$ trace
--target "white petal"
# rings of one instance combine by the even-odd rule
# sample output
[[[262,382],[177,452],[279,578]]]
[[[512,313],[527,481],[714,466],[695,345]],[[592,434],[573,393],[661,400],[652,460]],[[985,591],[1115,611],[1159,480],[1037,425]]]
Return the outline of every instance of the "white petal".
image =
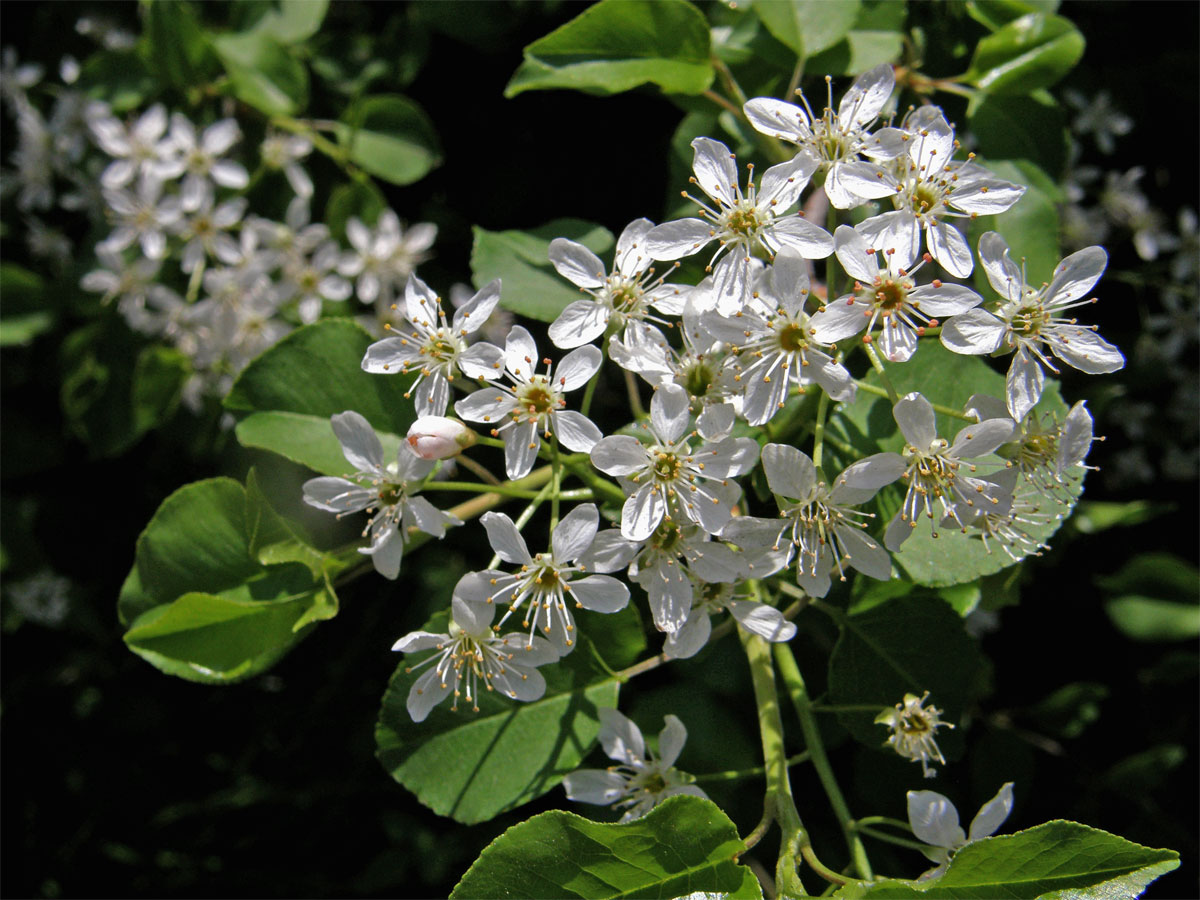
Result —
[[[780,611],[765,604],[749,601],[731,601],[728,605],[729,610],[743,628],[771,642],[782,642],[790,640],[796,634],[796,625],[784,619]]]
[[[844,123],[851,123],[861,126],[867,126],[877,118],[890,97],[894,88],[895,80],[891,63],[882,63],[859,76],[846,92],[838,108],[838,117]]]
[[[644,245],[644,239],[655,224],[648,219],[640,218],[628,224],[617,239],[614,268],[623,275],[631,278],[641,274],[654,261]]]
[[[578,412],[570,410],[554,412],[552,419],[554,432],[565,447],[574,452],[589,453],[603,436],[599,428],[589,419]]]
[[[755,98],[744,104],[744,111],[751,125],[760,132],[767,135],[800,144],[811,135],[807,114],[801,107],[773,98]]]
[[[394,523],[381,523],[377,520],[376,525],[372,527],[372,545],[360,552],[371,556],[375,570],[389,580],[395,580],[399,576],[404,547],[404,536]]]
[[[892,362],[905,362],[910,359],[917,349],[918,338],[914,330],[899,320],[893,318],[884,321],[879,342],[883,357]]]
[[[646,758],[644,739],[638,726],[617,710],[603,707],[598,710],[598,716],[601,724],[598,739],[606,755],[615,761],[631,765],[638,762],[644,762]]]
[[[485,325],[488,319],[500,301],[501,279],[494,279],[482,288],[464,304],[457,309],[453,317],[452,324],[455,329],[468,334],[476,332]]]
[[[763,174],[757,197],[758,208],[770,207],[777,215],[790,208],[796,202],[819,165],[818,161],[802,151],[790,160],[768,168]]]
[[[527,329],[515,324],[510,330],[506,338],[505,352],[506,366],[511,374],[526,380],[533,374],[538,362],[537,346]]]
[[[796,448],[789,445],[771,443],[764,446],[760,457],[772,493],[793,499],[804,500],[808,499],[816,484],[816,472],[812,459]]]
[[[655,433],[664,441],[673,444],[679,441],[687,430],[690,414],[690,397],[683,388],[675,384],[663,384],[655,393],[651,401],[650,417]]]
[[[1040,364],[1022,348],[1014,356],[1006,377],[1006,400],[1014,421],[1021,422],[1039,401],[1043,389],[1044,375]]]
[[[360,511],[374,504],[378,499],[378,491],[364,488],[355,483],[342,478],[323,476],[306,481],[303,486],[303,498],[307,504],[326,511],[340,514]]]
[[[437,634],[421,631],[416,631],[409,634],[396,641],[391,650],[409,653],[434,648],[441,644],[449,642],[450,638],[448,634]]]
[[[992,418],[963,428],[957,435],[947,454],[958,458],[975,458],[987,455],[1012,438],[1015,425],[1010,418]]]
[[[832,236],[823,228],[797,216],[790,216],[778,220],[770,227],[768,234],[770,239],[780,247],[792,248],[808,259],[824,259],[834,251],[834,241]]]
[[[927,399],[917,392],[912,392],[898,401],[893,410],[894,417],[908,443],[922,451],[927,451],[937,436],[934,410]]]
[[[1107,255],[1103,248],[1095,246],[1082,249],[1062,260],[1056,268],[1050,286],[1045,290],[1046,304],[1055,306],[1076,300],[1086,295],[1100,278],[1107,266]]]
[[[598,533],[591,547],[579,560],[580,569],[601,573],[611,573],[627,567],[641,548],[640,542],[633,542],[622,537],[618,529],[607,529]]]
[[[1005,783],[995,796],[982,807],[972,821],[969,831],[969,841],[975,841],[992,835],[1008,817],[1011,811],[1013,803],[1012,789],[1013,782]]]
[[[880,580],[889,580],[891,576],[891,558],[884,548],[860,529],[853,527],[845,527],[837,530],[849,557],[849,564],[861,573]]]
[[[864,330],[870,320],[871,308],[868,304],[856,301],[852,296],[848,295],[830,302],[821,310],[810,317],[809,325],[812,339],[821,344],[831,344],[856,334]]]
[[[491,638],[491,625],[495,615],[497,603],[487,601],[490,585],[490,577],[488,572],[472,572],[462,577],[453,591],[451,609],[453,621],[467,634],[476,637]]]
[[[587,383],[599,369],[603,358],[602,352],[596,346],[582,346],[567,354],[554,369],[553,381],[564,391],[573,391]]]
[[[562,518],[552,535],[553,559],[560,564],[572,561],[583,555],[591,546],[597,534],[599,519],[599,513],[594,503],[578,505]]]
[[[531,471],[538,455],[540,440],[536,423],[529,423],[513,427],[503,433],[505,448],[506,472],[510,479],[521,479]]]
[[[715,236],[711,225],[701,219],[689,218],[665,223],[657,226],[648,233],[645,239],[646,249],[655,260],[676,260],[696,253],[712,240]]]
[[[430,668],[414,682],[407,700],[407,709],[414,722],[422,722],[433,708],[447,697],[452,692],[454,685],[453,681],[443,684],[436,668]]]
[[[480,519],[487,532],[490,544],[497,555],[506,562],[520,565],[533,563],[525,541],[511,519],[505,513],[487,512]]]
[[[1019,299],[1023,279],[1020,270],[1009,256],[1010,250],[1002,236],[995,232],[987,232],[979,239],[978,248],[981,264],[993,289],[1008,302]]]
[[[897,480],[908,466],[898,453],[879,453],[865,458],[846,468],[837,480],[836,492],[842,485],[855,490],[863,490],[876,491],[880,488]]]
[[[973,269],[974,261],[970,248],[962,234],[957,229],[943,221],[938,221],[928,227],[927,231],[930,253],[937,262],[951,274],[960,278],[967,278]]]
[[[454,408],[458,416],[469,421],[489,423],[501,421],[514,407],[515,401],[512,395],[504,392],[497,388],[484,388],[457,401]]]
[[[360,471],[375,471],[383,468],[383,451],[381,443],[373,428],[361,414],[351,411],[347,411],[331,417],[331,426],[341,445],[343,454],[349,463]]]
[[[630,475],[648,466],[648,459],[645,446],[631,436],[623,435],[616,435],[604,438],[596,443],[590,453],[592,463],[597,469],[610,475],[625,476]]]
[[[727,146],[721,142],[705,137],[698,137],[690,143],[694,150],[694,159],[693,168],[699,186],[711,197],[727,207],[733,206],[738,193],[738,176],[735,159]]]
[[[680,719],[673,715],[669,714],[664,717],[665,725],[659,736],[658,753],[660,764],[664,767],[670,767],[674,765],[680,754],[687,739],[687,731]]]
[[[499,378],[503,367],[504,353],[500,348],[485,341],[479,341],[469,347],[458,356],[457,363],[460,370],[469,378],[483,378],[489,380]]]
[[[374,342],[368,347],[361,364],[362,370],[374,374],[394,374],[406,371],[406,366],[418,362],[421,358],[420,352],[414,343],[407,338],[393,337]]]
[[[608,308],[591,299],[573,301],[562,312],[549,327],[548,334],[553,344],[563,350],[582,346],[591,342],[602,335],[607,327],[611,312]]]
[[[966,837],[959,824],[958,814],[953,804],[945,796],[933,791],[909,791],[907,795],[908,817],[915,836],[925,843],[948,849],[954,849],[965,843]]]
[[[609,805],[619,800],[626,795],[627,780],[618,773],[606,770],[590,769],[582,769],[571,773],[564,777],[562,782],[568,798],[573,801],[601,805]]]
[[[626,500],[622,509],[621,532],[626,539],[634,541],[646,541],[661,522],[666,511],[666,504],[661,492],[654,484],[645,484]]]
[[[1106,341],[1090,328],[1064,325],[1053,329],[1050,336],[1046,341],[1054,355],[1075,368],[1089,374],[1106,374],[1120,369],[1124,366],[1125,360],[1119,349]]]
[[[944,323],[940,336],[943,345],[954,352],[966,355],[990,354],[1000,348],[1005,332],[1005,324],[986,310],[975,308],[955,316]]]
[[[647,593],[655,627],[660,631],[671,633],[682,627],[692,608],[695,593],[690,580],[680,565],[661,560],[654,565],[640,569],[636,580]]]
[[[583,288],[598,288],[604,284],[607,272],[604,263],[590,250],[577,242],[562,238],[556,238],[549,245],[549,259],[558,273],[577,286]]]
[[[664,647],[664,653],[668,658],[683,659],[692,657],[707,643],[711,633],[711,621],[706,611],[699,609],[693,611],[680,629],[673,634],[668,634]]]

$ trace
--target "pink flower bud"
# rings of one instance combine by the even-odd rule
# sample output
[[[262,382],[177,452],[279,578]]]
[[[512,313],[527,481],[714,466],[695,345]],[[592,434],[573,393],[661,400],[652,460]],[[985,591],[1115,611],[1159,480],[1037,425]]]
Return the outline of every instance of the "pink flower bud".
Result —
[[[458,455],[461,451],[474,444],[476,439],[475,433],[460,422],[454,419],[440,416],[425,416],[417,419],[408,431],[407,440],[417,456],[428,460],[449,458]]]

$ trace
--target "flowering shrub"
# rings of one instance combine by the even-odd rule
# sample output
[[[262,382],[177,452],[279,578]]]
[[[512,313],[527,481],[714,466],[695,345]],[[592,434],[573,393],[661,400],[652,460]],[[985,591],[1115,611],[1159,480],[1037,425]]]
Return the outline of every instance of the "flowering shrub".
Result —
[[[182,3],[146,5],[144,47],[137,63],[185,93],[199,71],[218,71],[216,94],[175,110],[148,91],[77,90],[69,70],[49,124],[35,103],[41,81],[7,57],[4,94],[19,135],[8,184],[23,215],[60,208],[89,230],[95,265],[78,282],[138,337],[128,428],[104,432],[101,452],[117,453],[185,408],[219,412],[219,433],[310,470],[294,497],[272,496],[258,473],[193,481],[168,496],[143,531],[117,605],[127,648],[165,674],[217,686],[261,675],[334,616],[352,582],[383,575],[402,602],[425,543],[471,529],[474,555],[424,623],[398,601],[388,639],[402,656],[384,694],[375,736],[382,767],[431,811],[466,825],[485,822],[548,793],[608,808],[601,823],[558,811],[541,813],[499,835],[463,876],[452,896],[1029,896],[1130,897],[1177,864],[1177,855],[1061,819],[993,838],[1020,800],[1006,781],[964,836],[951,801],[935,791],[908,791],[909,824],[848,806],[831,761],[859,746],[878,771],[900,759],[929,779],[961,763],[987,682],[973,619],[1053,546],[1094,470],[1092,416],[1084,401],[1064,401],[1063,366],[1099,378],[1127,362],[1079,309],[1104,295],[1108,253],[1096,244],[1060,251],[1056,223],[1022,211],[1052,207],[1037,159],[990,158],[987,143],[951,121],[938,94],[969,93],[979,105],[1053,87],[1080,59],[1084,39],[1067,18],[1014,5],[969,10],[987,28],[961,78],[929,79],[905,50],[901,26],[866,28],[867,5],[782,3],[704,10],[684,0],[603,0],[529,47],[508,93],[566,87],[607,95],[647,84],[717,111],[689,115],[676,135],[686,168],[662,223],[651,206],[619,232],[568,220],[531,232],[476,232],[470,287],[434,288],[415,272],[435,251],[436,226],[403,223],[373,181],[416,182],[435,164],[437,147],[419,107],[359,83],[336,122],[316,117],[299,51],[322,28],[323,3],[287,2],[238,30],[208,33]],[[751,677],[753,716],[667,712],[656,743],[624,712],[650,672],[716,680],[715,654],[736,644]],[[753,722],[763,765],[732,771],[683,770],[687,739]],[[700,785],[766,778],[761,822],[741,828]],[[936,869],[872,863],[876,842],[924,852]],[[843,845],[806,827],[810,805],[828,802]],[[819,62],[833,69],[817,99],[795,89]],[[90,428],[101,386],[78,392],[78,429]],[[795,795],[791,778],[809,765],[825,797]],[[777,827],[779,852],[764,856],[760,840]],[[597,742],[615,766],[587,767]],[[338,179],[313,178],[314,157]],[[804,750],[788,756],[797,723]]]

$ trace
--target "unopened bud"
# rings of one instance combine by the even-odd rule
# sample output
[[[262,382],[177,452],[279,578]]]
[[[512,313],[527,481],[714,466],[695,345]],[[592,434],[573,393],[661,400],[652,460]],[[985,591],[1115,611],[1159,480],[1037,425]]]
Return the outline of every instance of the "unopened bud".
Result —
[[[463,450],[473,445],[476,440],[476,434],[459,421],[451,418],[436,416],[425,416],[417,419],[410,428],[407,435],[408,443],[419,457],[429,460],[450,458],[457,455]]]

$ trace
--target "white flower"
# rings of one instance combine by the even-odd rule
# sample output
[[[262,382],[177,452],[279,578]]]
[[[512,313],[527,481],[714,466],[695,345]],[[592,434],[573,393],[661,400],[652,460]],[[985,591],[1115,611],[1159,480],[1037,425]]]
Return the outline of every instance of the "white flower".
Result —
[[[924,709],[923,704],[930,694],[927,690],[921,697],[907,692],[901,703],[897,703],[894,708],[885,710],[876,717],[875,723],[886,725],[891,729],[892,733],[885,742],[885,746],[891,746],[898,755],[921,763],[925,778],[936,776],[936,770],[931,769],[928,764],[932,758],[944,765],[945,761],[937,745],[935,737],[937,728],[942,727],[954,728],[954,724],[940,720],[941,710],[933,706]]]
[[[412,276],[405,287],[405,313],[411,331],[370,344],[362,361],[362,369],[377,374],[407,374],[414,370],[419,373],[406,395],[416,394],[416,409],[419,416],[441,416],[445,411],[450,399],[450,384],[460,372],[471,378],[495,378],[502,361],[502,354],[498,347],[483,342],[468,346],[467,336],[482,327],[500,299],[500,280],[496,279],[479,291],[470,302],[456,310],[452,320],[448,321],[440,298],[419,278]]]
[[[770,642],[787,642],[796,634],[796,626],[785,618],[780,610],[761,602],[745,599],[744,595],[736,593],[738,586],[730,583],[703,582],[695,579],[695,600],[687,619],[677,631],[668,634],[664,644],[663,654],[668,658],[681,659],[693,657],[708,642],[712,629],[710,617],[727,609],[741,628]]]
[[[364,225],[357,217],[351,217],[346,226],[346,234],[353,250],[344,256],[339,271],[343,276],[356,278],[356,293],[363,304],[379,303],[386,307],[391,304],[396,287],[403,285],[419,263],[428,258],[428,250],[433,244],[437,231],[436,226],[425,223],[415,225],[405,230],[395,212],[389,208],[380,213],[373,230]]]
[[[437,509],[427,499],[413,495],[436,463],[418,457],[405,442],[401,444],[395,463],[384,466],[382,446],[374,430],[364,417],[351,410],[331,417],[331,422],[347,461],[358,469],[352,480],[335,477],[320,477],[307,481],[304,486],[304,500],[310,505],[340,515],[361,511],[371,512],[372,516],[362,534],[371,538],[371,546],[359,551],[371,556],[377,572],[390,579],[398,578],[407,530],[414,528],[438,538],[444,537],[446,526],[463,524],[457,517]]]
[[[489,512],[480,517],[492,546],[500,560],[520,566],[514,575],[491,569],[464,576],[455,592],[467,600],[490,603],[506,603],[510,606],[500,621],[501,626],[516,610],[522,610],[522,627],[527,629],[531,638],[539,627],[563,656],[570,653],[576,644],[575,624],[571,606],[606,613],[616,613],[628,604],[629,590],[623,583],[603,573],[576,577],[590,567],[583,560],[592,548],[598,529],[599,515],[595,504],[583,504],[571,510],[553,529],[550,552],[531,555],[525,541],[510,518],[502,513]]]
[[[700,136],[691,143],[695,151],[693,180],[716,203],[716,210],[699,201],[701,217],[684,219],[657,225],[646,237],[646,247],[655,259],[674,260],[695,254],[715,239],[719,246],[712,260],[722,257],[713,274],[713,290],[720,313],[730,316],[740,310],[748,295],[752,253],[759,247],[773,256],[786,245],[807,259],[826,258],[834,247],[830,234],[795,213],[784,215],[796,203],[818,163],[803,152],[790,161],[771,167],[763,175],[760,190],[750,180],[744,195],[739,185],[735,157],[724,143]]]
[[[591,450],[591,461],[598,470],[624,479],[627,491],[632,491],[622,509],[621,534],[630,541],[646,541],[664,519],[689,519],[711,534],[719,533],[732,516],[732,506],[740,495],[740,487],[729,479],[739,477],[753,468],[758,458],[758,444],[751,438],[729,438],[703,445],[694,451],[689,444],[689,394],[676,384],[663,384],[652,398],[648,430],[655,442],[647,446],[631,436],[617,435],[601,439]]]
[[[582,769],[565,776],[563,782],[568,798],[577,801],[626,809],[620,821],[627,822],[642,816],[667,797],[684,794],[708,799],[703,790],[690,783],[692,779],[673,767],[687,739],[687,730],[675,715],[664,716],[665,727],[659,735],[657,755],[646,750],[644,739],[640,730],[632,721],[616,710],[601,707],[599,714],[601,726],[598,738],[606,754],[619,764],[604,770]]]
[[[1096,326],[1079,325],[1077,319],[1062,315],[1069,309],[1096,302],[1096,298],[1084,299],[1106,269],[1107,255],[1101,246],[1088,247],[1068,256],[1055,269],[1051,282],[1035,289],[1027,283],[1025,273],[1011,261],[1007,244],[999,234],[990,231],[979,240],[980,259],[990,283],[1003,300],[996,315],[979,308],[948,322],[941,334],[943,344],[955,352],[974,355],[1016,350],[1006,378],[1007,405],[1015,421],[1023,420],[1041,397],[1044,384],[1043,367],[1058,372],[1043,348],[1076,369],[1091,374],[1107,374],[1125,366],[1121,352],[1096,334]]]
[[[667,315],[679,315],[684,304],[676,288],[662,284],[664,276],[647,285],[654,272],[651,266],[653,259],[643,246],[645,236],[655,225],[645,218],[630,223],[618,238],[613,271],[608,274],[600,259],[582,244],[559,237],[550,243],[549,257],[557,272],[594,298],[576,301],[567,306],[548,329],[549,338],[560,349],[569,349],[587,344],[604,334],[611,321],[616,331],[630,323],[650,318],[660,322],[665,321],[650,315],[650,308]]]
[[[417,419],[409,428],[406,439],[416,455],[427,460],[446,459],[457,455],[475,443],[476,437],[475,433],[457,420],[439,416],[424,416]]]
[[[904,153],[910,136],[900,128],[886,127],[873,134],[869,130],[890,99],[895,81],[892,65],[884,63],[860,75],[844,95],[836,113],[832,109],[831,95],[821,117],[817,118],[801,93],[804,108],[772,98],[756,98],[745,104],[744,111],[751,125],[762,133],[797,144],[804,151],[820,162],[820,169],[826,171],[824,189],[834,208],[845,209],[858,205],[870,198],[859,196],[842,183],[846,163],[857,161],[861,154],[877,160],[892,159]],[[832,80],[826,76],[827,87]]]
[[[205,187],[213,184],[235,190],[244,189],[249,183],[249,176],[245,168],[239,163],[223,158],[226,153],[242,137],[236,120],[229,118],[220,120],[209,126],[198,136],[194,124],[181,113],[172,113],[168,137],[175,155],[151,164],[153,174],[162,179],[170,179],[185,175],[180,195],[185,209],[194,209],[200,203]]]
[[[803,308],[810,291],[805,260],[790,248],[783,248],[758,284],[752,300],[732,317],[724,317],[713,311],[702,318],[703,325],[713,337],[727,344],[736,356],[734,382],[744,386],[743,414],[751,425],[765,424],[783,407],[794,385],[802,393],[806,385],[817,383],[833,400],[850,401],[855,395],[855,385],[849,372],[819,347],[810,330],[810,318]]]
[[[212,185],[202,181],[192,204],[189,208],[191,214],[175,223],[171,229],[186,242],[182,250],[181,268],[186,274],[195,271],[209,256],[231,266],[243,260],[240,246],[227,232],[240,222],[247,207],[247,200],[242,197],[233,198],[214,207],[215,200]]]
[[[344,302],[352,293],[352,285],[335,271],[341,255],[336,242],[329,241],[316,248],[311,257],[292,255],[284,257],[280,279],[275,284],[276,299],[280,304],[295,300],[301,323],[312,323],[320,317],[323,301]]]
[[[682,627],[692,609],[696,584],[729,583],[739,581],[749,575],[745,565],[730,547],[712,540],[702,529],[664,520],[647,539],[644,548],[630,566],[630,577],[646,590],[655,625],[659,631],[673,633]]]
[[[734,518],[722,533],[722,537],[748,550],[756,563],[756,575],[768,574],[757,569],[760,564],[772,570],[786,566],[798,551],[797,582],[809,596],[824,597],[831,586],[831,574],[835,566],[842,581],[847,566],[882,581],[891,577],[891,561],[886,551],[863,532],[869,515],[851,508],[872,498],[880,486],[877,467],[856,462],[832,480],[832,487],[820,480],[811,458],[792,446],[774,443],[763,446],[762,463],[771,492],[776,495],[780,508],[780,519]],[[772,563],[765,551],[771,551],[778,556]]]
[[[137,176],[147,174],[155,163],[166,159],[173,151],[173,145],[163,137],[167,127],[167,114],[162,104],[154,104],[129,129],[117,118],[109,116],[90,121],[91,130],[98,144],[113,160],[100,176],[103,188],[112,189],[124,187]]]
[[[407,698],[407,709],[414,722],[422,722],[435,706],[451,695],[455,698],[451,709],[456,710],[460,696],[477,712],[480,691],[499,691],[512,699],[528,702],[539,699],[545,692],[545,680],[536,667],[558,660],[558,652],[546,640],[517,633],[500,636],[491,627],[496,605],[464,598],[456,586],[451,605],[452,616],[447,633],[413,632],[396,642],[391,649],[408,653],[429,649],[438,651],[405,672],[410,672],[435,662],[433,667],[416,679]]]
[[[310,198],[313,193],[313,185],[311,179],[299,161],[309,155],[313,149],[311,141],[299,135],[270,132],[264,138],[260,148],[260,153],[264,164],[268,169],[282,170],[290,185],[299,198]]]
[[[99,245],[117,253],[138,241],[144,257],[154,260],[162,259],[167,251],[165,231],[179,221],[183,212],[177,197],[162,197],[163,182],[145,175],[138,179],[135,193],[126,189],[104,190],[104,197],[115,225],[114,231]]]
[[[536,460],[542,437],[554,435],[569,450],[588,453],[602,436],[597,426],[579,412],[566,410],[565,393],[583,387],[596,373],[603,359],[600,350],[590,345],[580,347],[567,354],[552,371],[541,374],[536,373],[538,354],[533,338],[525,328],[515,325],[508,334],[504,352],[505,369],[514,386],[486,387],[455,403],[455,412],[464,420],[494,424],[492,435],[501,436],[505,444],[506,471],[510,479],[519,479],[530,472]],[[493,371],[486,377],[497,377]],[[551,360],[542,361],[549,367]]]
[[[918,839],[931,846],[922,850],[926,857],[939,865],[920,876],[919,881],[926,881],[938,877],[944,873],[954,855],[966,845],[992,835],[1008,817],[1013,806],[1012,781],[1004,784],[994,797],[982,806],[972,821],[967,835],[963,833],[956,808],[945,796],[933,791],[908,791],[907,796],[908,817],[913,833]]]
[[[936,317],[960,314],[983,302],[981,296],[964,287],[935,280],[931,284],[917,286],[911,275],[922,265],[910,268],[913,261],[906,246],[885,245],[884,264],[880,265],[877,251],[869,244],[860,230],[841,225],[836,232],[837,257],[845,269],[855,280],[853,291],[828,303],[810,319],[812,339],[821,343],[833,343],[865,330],[864,342],[869,342],[877,321],[881,326],[880,344],[884,357],[891,361],[904,362],[911,358],[926,327],[938,325]]]

